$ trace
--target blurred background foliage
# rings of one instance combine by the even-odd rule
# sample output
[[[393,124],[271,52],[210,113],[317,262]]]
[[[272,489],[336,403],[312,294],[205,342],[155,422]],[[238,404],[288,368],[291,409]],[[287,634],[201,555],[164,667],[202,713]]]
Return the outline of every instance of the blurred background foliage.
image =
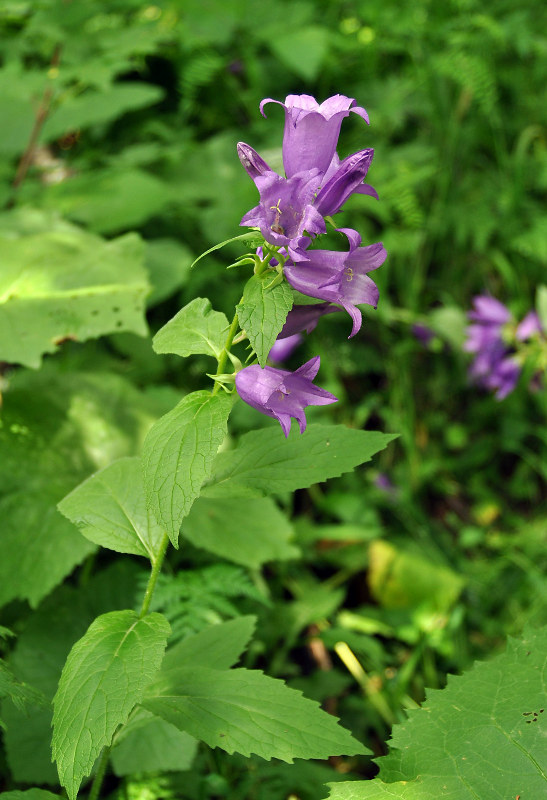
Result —
[[[156,602],[185,632],[245,611],[260,615],[259,633],[246,659],[318,699],[378,754],[383,752],[390,725],[424,696],[424,686],[443,687],[445,676],[498,649],[528,621],[545,622],[545,576],[547,443],[545,391],[528,391],[529,374],[503,403],[470,385],[462,346],[467,310],[475,293],[491,293],[521,317],[532,307],[547,266],[545,199],[547,184],[547,16],[544,2],[456,0],[400,3],[391,0],[167,0],[149,5],[137,0],[4,0],[0,9],[2,52],[0,59],[0,235],[7,254],[0,271],[26,267],[88,273],[86,254],[105,248],[102,263],[121,299],[110,318],[77,327],[76,342],[32,343],[3,360],[37,368],[46,352],[46,384],[55,385],[67,372],[114,373],[131,388],[126,400],[137,414],[136,388],[161,410],[182,393],[202,386],[206,360],[156,356],[135,314],[145,301],[152,334],[194,296],[205,296],[228,315],[240,296],[242,274],[223,268],[240,250],[215,252],[190,272],[191,260],[218,241],[238,234],[239,219],[256,201],[256,190],[236,159],[236,141],[248,141],[272,166],[281,168],[282,111],[270,104],[267,121],[257,112],[261,98],[307,93],[321,100],[338,92],[354,98],[370,113],[370,128],[353,115],[343,126],[339,155],[372,146],[376,152],[369,177],[381,200],[355,195],[337,220],[360,231],[365,242],[383,241],[390,257],[375,275],[381,290],[379,310],[367,310],[362,334],[348,343],[349,321],[340,314],[326,317],[293,358],[295,364],[320,353],[322,385],[341,399],[330,411],[310,408],[312,420],[330,414],[345,424],[399,433],[401,437],[364,470],[279,500],[292,517],[302,559],[269,566],[262,575],[229,565],[215,574],[209,557],[188,546],[175,555]],[[271,765],[199,750],[195,783],[181,777],[124,777],[115,797],[266,798],[326,796],[323,781],[375,771],[368,761],[334,759],[332,764]],[[233,435],[269,421],[239,403],[233,414]],[[4,383],[41,391],[26,369],[4,366]],[[29,609],[8,605],[8,623],[23,631]],[[433,335],[425,343],[412,333],[414,324],[426,325]],[[61,314],[62,310],[34,305],[27,314]],[[88,470],[112,456],[109,452],[85,461]],[[198,603],[189,603],[193,585],[201,587]],[[90,444],[98,427],[89,423],[85,441]]]

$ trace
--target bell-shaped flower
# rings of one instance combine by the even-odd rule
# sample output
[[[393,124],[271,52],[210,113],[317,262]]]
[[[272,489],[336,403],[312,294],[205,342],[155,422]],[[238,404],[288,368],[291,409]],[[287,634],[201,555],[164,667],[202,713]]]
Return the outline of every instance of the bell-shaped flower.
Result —
[[[368,124],[369,120],[365,109],[354,105],[356,100],[338,94],[331,97],[320,104],[310,95],[288,95],[284,103],[270,98],[264,99],[260,104],[260,111],[265,116],[263,109],[266,104],[272,102],[279,104],[285,109],[285,122],[283,144],[283,160],[286,176],[290,177],[304,170],[317,169],[321,173],[325,173],[330,164],[336,149],[341,126],[343,119],[353,112],[362,117]]]
[[[314,204],[315,209],[324,217],[337,213],[349,197],[355,192],[369,194],[377,198],[375,190],[367,184],[363,184],[374,155],[374,150],[369,148],[355,153],[340,162],[336,165],[336,159],[333,167],[326,175],[327,180],[325,181],[317,194]]]
[[[258,365],[252,365],[243,369],[236,374],[235,381],[238,394],[248,404],[262,413],[278,420],[286,437],[290,431],[292,417],[298,421],[301,434],[306,429],[305,407],[312,405],[324,405],[336,402],[337,398],[330,393],[312,384],[320,365],[320,359],[317,355],[293,372],[267,366],[262,368]]]
[[[351,229],[338,229],[348,237],[350,249],[346,251],[314,250],[307,252],[308,259],[305,263],[297,264],[287,263],[283,269],[289,283],[298,291],[305,295],[341,305],[351,316],[353,323],[350,337],[355,335],[360,329],[362,322],[362,315],[356,304],[368,304],[376,307],[379,295],[378,288],[367,273],[379,267],[385,260],[387,252],[381,243],[360,247],[361,238],[357,232]]]
[[[276,363],[281,363],[290,357],[294,351],[302,343],[303,339],[302,335],[298,333],[282,338],[278,337],[271,348],[267,358]]]
[[[269,166],[255,150],[249,145],[240,141],[237,145],[237,150],[238,156],[242,165],[252,180],[256,182],[256,178],[273,172]]]
[[[288,314],[283,327],[277,338],[279,340],[291,337],[304,331],[309,334],[314,330],[321,316],[339,311],[338,307],[334,306],[327,302],[310,305],[294,305]]]
[[[254,180],[260,194],[260,201],[258,205],[245,214],[239,225],[259,228],[266,241],[276,246],[285,248],[291,258],[295,261],[306,260],[305,250],[309,245],[312,237],[326,231],[325,222],[313,205],[317,184],[317,170],[310,170],[286,179],[272,172],[257,175]]]

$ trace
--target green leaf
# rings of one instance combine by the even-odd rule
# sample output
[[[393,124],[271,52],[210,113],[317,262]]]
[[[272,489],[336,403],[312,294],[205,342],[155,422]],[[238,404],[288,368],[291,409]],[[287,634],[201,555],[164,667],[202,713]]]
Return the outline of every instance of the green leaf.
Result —
[[[373,598],[384,608],[396,609],[420,606],[429,608],[432,612],[445,613],[454,605],[465,585],[464,579],[444,564],[435,563],[427,559],[424,554],[411,552],[381,539],[377,539],[369,544],[369,562],[367,581]]]
[[[88,775],[103,746],[108,746],[117,727],[126,721],[132,709],[140,700],[146,687],[153,678],[161,663],[170,629],[163,615],[152,613],[139,620],[135,611],[116,611],[101,615],[93,622],[84,636],[73,647],[67,659],[54,700],[52,755],[57,764],[60,780],[71,800],[75,799],[83,777]]]
[[[134,454],[141,448],[147,430],[172,401],[170,391],[165,399],[145,395],[120,376],[99,372],[93,375],[76,371],[70,374],[56,371],[54,362],[50,361],[39,372],[22,370],[14,373],[4,396],[0,431],[0,517],[3,521],[0,539],[0,606],[16,598],[27,599],[33,607],[78,564],[96,549],[95,545],[79,534],[73,525],[55,507],[77,484],[97,469],[106,466],[119,457]]]
[[[145,263],[152,289],[147,299],[147,305],[151,307],[168,298],[180,287],[186,282],[192,257],[190,251],[177,240],[169,238],[160,238],[147,241],[146,258]]]
[[[223,670],[232,667],[238,660],[245,649],[254,631],[256,623],[256,616],[241,616],[233,620],[210,626],[197,634],[189,636],[173,647],[169,648],[162,663],[162,671],[177,667],[192,667],[196,668],[205,667]]]
[[[203,258],[213,252],[220,249],[229,243],[240,241],[246,243],[253,249],[255,249],[263,244],[264,240],[259,231],[251,231],[225,240],[209,249],[200,255],[191,265],[191,269]]]
[[[4,660],[0,659],[0,699],[9,698],[19,711],[26,711],[28,706],[44,706],[48,704],[43,694],[34,688],[22,682],[18,681],[11,671],[6,665]],[[5,724],[0,717],[0,727],[5,727]]]
[[[265,365],[269,352],[282,328],[293,303],[293,297],[292,290],[288,283],[284,281],[274,286],[269,286],[275,278],[271,274],[264,276],[253,275],[245,285],[241,303],[237,307],[237,311],[240,325],[245,331],[261,366]]]
[[[537,313],[540,320],[543,331],[547,331],[547,285],[541,285],[537,288],[536,297],[536,303]]]
[[[316,703],[303,697],[300,692],[290,689],[281,681],[268,677],[260,671],[242,669],[224,670],[200,668],[199,672],[190,667],[162,671],[157,681],[150,689],[143,701],[144,707],[213,747],[219,747],[229,753],[238,752],[246,756],[254,753],[266,759],[277,758],[292,763],[294,758],[326,758],[332,755],[364,753],[368,751],[337,723],[336,719],[320,709]]]
[[[172,353],[185,357],[194,354],[203,354],[210,355],[218,359],[224,346],[229,326],[229,322],[223,313],[212,310],[210,301],[204,298],[195,298],[181,310],[164,326],[159,330],[153,340],[153,348],[158,353]]]
[[[222,392],[215,396],[205,391],[198,391],[186,396],[176,407],[153,425],[146,438],[143,449],[144,481],[148,502],[158,522],[163,525],[175,547],[178,547],[179,529],[183,518],[188,514],[193,503],[199,495],[204,480],[210,476],[213,460],[226,433],[226,425],[232,402],[232,398]]]
[[[135,720],[131,720],[120,733],[111,753],[112,766],[116,775],[122,776],[140,773],[166,771],[183,771],[189,769],[196,754],[198,743],[195,739],[164,720],[153,715],[141,708],[137,711]]]
[[[219,454],[214,464],[212,482],[221,485],[241,484],[269,492],[279,492],[296,490],[340,475],[369,460],[373,455],[387,446],[397,436],[373,431],[364,431],[347,428],[341,425],[321,425],[311,424],[303,435],[293,430],[286,440],[278,426],[251,432],[242,436],[236,450]]]
[[[239,564],[253,568],[257,568],[269,561],[294,558],[300,551],[288,541],[293,537],[292,525],[271,498],[239,494],[235,488],[232,496],[221,498],[209,497],[207,488],[194,504],[182,528],[182,535],[194,545]]]
[[[83,536],[96,544],[123,553],[129,553],[146,557],[154,564],[163,534],[163,530],[157,523],[151,511],[147,506],[144,492],[141,461],[138,457],[127,457],[118,460],[93,475],[77,487],[58,504],[59,511],[79,528]]]
[[[142,572],[133,561],[125,559],[92,577],[87,585],[74,588],[64,584],[43,601],[37,611],[30,614],[13,650],[9,655],[8,666],[19,680],[34,687],[51,701],[56,691],[64,664],[72,645],[80,638],[97,615],[113,609],[130,607],[137,601],[136,590]],[[29,707],[25,713],[18,711],[10,701],[3,700],[1,714],[7,726],[3,736],[8,766],[14,780],[29,783],[58,785],[57,771],[51,760],[51,725],[53,709],[50,701],[46,708]]]
[[[49,114],[42,130],[41,141],[51,141],[64,135],[69,131],[86,128],[92,125],[99,125],[113,120],[128,111],[148,106],[161,100],[163,92],[159,87],[143,83],[132,83],[127,82],[112,85],[102,91],[95,91],[89,90],[71,97],[65,98],[63,102]]]
[[[394,726],[389,755],[378,759],[380,774],[375,780],[332,785],[330,800],[378,800],[390,798],[405,800],[435,800],[442,797],[488,800],[498,798],[537,798],[545,796],[547,788],[547,769],[545,743],[546,715],[544,672],[547,655],[547,628],[525,634],[523,641],[509,640],[506,652],[489,662],[479,663],[462,676],[449,676],[447,687],[441,691],[430,691],[423,707],[410,712],[407,722]]]
[[[283,37],[271,38],[266,42],[279,60],[295,74],[306,81],[313,81],[317,78],[328,49],[329,28],[309,25],[299,30],[285,30]]]
[[[142,241],[133,233],[109,242],[75,227],[66,225],[54,230],[28,233],[18,227],[26,221],[24,215],[13,213],[13,230],[0,234],[0,259],[3,267],[0,282],[0,360],[39,368],[43,354],[55,352],[62,341],[68,339],[81,341],[117,331],[130,331],[144,336],[147,331],[143,315],[145,295],[149,289],[143,264],[144,254]],[[2,228],[9,222],[10,215],[4,215]]]

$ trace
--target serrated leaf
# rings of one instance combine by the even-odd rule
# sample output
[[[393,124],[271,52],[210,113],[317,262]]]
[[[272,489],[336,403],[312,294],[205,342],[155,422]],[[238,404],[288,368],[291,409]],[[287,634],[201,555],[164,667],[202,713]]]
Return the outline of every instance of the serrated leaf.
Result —
[[[375,780],[333,784],[329,800],[381,800],[391,798],[406,800],[435,800],[442,797],[464,800],[501,800],[505,798],[540,798],[547,792],[547,751],[545,747],[546,708],[544,675],[547,658],[547,628],[527,634],[522,641],[510,640],[506,652],[489,662],[479,663],[462,676],[449,676],[445,690],[430,692],[422,708],[409,712],[408,721],[394,726],[389,755],[378,759],[380,774]]]
[[[256,616],[241,616],[233,620],[210,626],[197,634],[189,636],[167,651],[162,664],[162,671],[177,667],[205,667],[217,669],[228,669],[234,665],[244,651],[254,631],[256,623]]]
[[[170,321],[159,330],[153,340],[153,348],[158,353],[172,353],[185,357],[194,354],[203,354],[210,355],[218,359],[223,349],[229,326],[229,322],[223,313],[212,310],[210,301],[204,298],[195,298],[175,315]]]
[[[284,281],[274,286],[269,286],[274,279],[271,275],[263,276],[253,275],[245,285],[242,300],[237,307],[238,318],[241,328],[245,330],[251,345],[258,358],[259,364],[263,367],[266,363],[268,355],[285,322],[287,315],[293,304],[293,295],[292,290],[288,283]]]
[[[202,548],[222,557],[251,568],[257,568],[269,561],[294,558],[299,554],[299,550],[289,542],[293,535],[293,530],[289,521],[271,498],[257,496],[239,495],[235,489],[232,496],[221,498],[207,496],[207,489],[194,504],[182,528],[182,536],[198,548]]]
[[[103,746],[108,746],[117,727],[126,721],[132,708],[139,702],[146,687],[153,678],[161,663],[170,629],[163,615],[152,613],[139,620],[135,611],[112,611],[99,617],[91,625],[86,633],[72,648],[65,664],[54,700],[52,755],[57,764],[60,780],[71,800],[75,798],[82,780],[90,771]]]
[[[212,484],[241,484],[269,492],[279,492],[296,490],[340,475],[369,460],[373,455],[387,446],[397,436],[373,431],[364,431],[347,428],[341,425],[321,425],[311,424],[303,434],[293,431],[286,440],[278,427],[253,431],[242,436],[236,450],[218,454],[213,467]]]
[[[199,672],[191,668],[176,668],[162,673],[143,701],[144,707],[213,747],[219,747],[229,753],[239,752],[247,757],[254,753],[266,759],[277,758],[292,763],[294,758],[326,758],[332,755],[365,753],[369,752],[345,730],[339,726],[336,719],[320,709],[317,703],[303,697],[300,692],[288,688],[282,681],[268,677],[258,670],[216,670],[201,667]]]
[[[205,391],[198,391],[186,396],[176,407],[153,425],[144,442],[143,451],[144,483],[148,502],[156,518],[164,527],[174,546],[178,547],[180,524],[199,495],[203,481],[210,476],[213,460],[226,433],[227,421],[233,399],[223,393],[215,395]]]
[[[73,644],[80,638],[97,615],[116,608],[125,608],[137,602],[136,591],[140,571],[134,562],[124,559],[96,575],[83,587],[73,588],[65,584],[40,604],[39,609],[30,615],[9,657],[8,665],[18,679],[35,687],[51,701],[57,688],[64,663]],[[51,760],[51,725],[53,709],[49,701],[46,708],[29,708],[24,715],[8,701],[2,701],[1,712],[7,726],[3,736],[7,760],[13,780],[27,783],[58,785],[57,771]]]
[[[144,300],[149,288],[143,264],[144,256],[143,243],[136,234],[129,234],[109,242],[73,226],[67,226],[61,230],[42,231],[35,233],[16,229],[20,216],[13,216],[15,233],[0,233],[0,260],[3,266],[0,281],[0,360],[39,368],[43,354],[54,352],[65,338],[81,341],[118,331],[130,331],[143,336],[147,331],[144,315]]]
[[[139,773],[167,771],[181,771],[189,769],[196,754],[198,743],[195,739],[166,721],[151,714],[140,708],[138,714],[139,719],[137,725],[129,723],[127,732],[122,732],[120,739],[113,748],[111,755],[113,769],[116,775],[121,776]]]
[[[144,492],[141,461],[139,457],[127,457],[118,460],[93,475],[77,487],[58,504],[59,511],[79,528],[83,536],[96,544],[123,553],[129,553],[146,557],[154,564],[163,534],[163,530],[156,521],[151,511],[147,506]]]

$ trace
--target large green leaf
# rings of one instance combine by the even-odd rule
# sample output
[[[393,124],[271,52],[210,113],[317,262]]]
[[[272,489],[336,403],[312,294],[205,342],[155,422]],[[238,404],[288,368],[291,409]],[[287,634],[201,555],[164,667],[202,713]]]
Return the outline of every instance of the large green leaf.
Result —
[[[242,299],[237,309],[240,326],[244,329],[261,366],[265,365],[269,353],[286,320],[287,315],[293,304],[293,295],[292,290],[286,280],[274,286],[270,286],[274,279],[271,275],[263,276],[253,275],[245,285]]]
[[[150,772],[169,771],[181,771],[189,769],[195,756],[198,744],[197,740],[165,721],[140,708],[136,714],[135,720],[131,720],[126,727],[121,730],[119,739],[113,748],[111,758],[114,772],[119,776]]]
[[[204,298],[195,298],[182,309],[165,325],[158,332],[154,338],[153,343],[154,350],[158,353],[173,353],[184,357],[201,353],[212,356],[218,359],[224,346],[229,326],[229,322],[223,313],[212,310],[210,301]]]
[[[94,763],[104,746],[108,746],[117,727],[125,722],[160,666],[170,629],[163,615],[152,613],[139,620],[135,611],[115,611],[100,616],[93,622],[84,636],[73,647],[67,659],[54,700],[52,754],[57,763],[60,779],[71,800],[76,797],[82,778],[89,774]]]
[[[214,457],[226,433],[226,427],[232,401],[230,397],[223,393],[215,395],[205,391],[198,391],[186,396],[177,406],[153,425],[144,443],[143,458],[145,489],[149,504],[157,520],[163,525],[175,547],[178,547],[179,529],[183,518],[188,514],[193,503],[199,495],[203,481],[209,477]]]
[[[162,671],[143,701],[144,707],[212,747],[220,747],[229,753],[238,752],[246,756],[254,753],[266,759],[275,758],[290,762],[295,758],[326,758],[332,755],[369,752],[345,730],[339,726],[336,719],[320,709],[317,703],[303,697],[300,692],[288,688],[283,682],[264,675],[261,671],[241,669],[230,670],[184,667]]]
[[[59,511],[76,525],[84,536],[92,542],[119,552],[145,556],[154,564],[163,534],[163,530],[158,524],[146,503],[143,484],[141,461],[138,457],[127,457],[118,460],[93,475],[77,487],[58,504]]]
[[[204,630],[194,635],[188,636],[176,645],[168,649],[162,664],[162,670],[177,667],[205,667],[217,669],[228,669],[236,663],[246,646],[254,631],[256,620],[255,616],[242,616],[229,621],[210,626]]]
[[[50,230],[28,231],[25,227],[28,218],[19,213],[4,215],[0,240],[0,259],[2,266],[0,281],[0,360],[38,368],[43,354],[55,352],[61,342],[67,339],[82,341],[117,331],[129,331],[145,336],[147,329],[143,314],[145,297],[149,289],[144,264],[144,245],[137,235],[129,234],[108,242],[97,236],[66,224]]]
[[[545,691],[545,675],[547,660],[547,628],[527,633],[522,641],[510,640],[506,652],[489,662],[479,663],[463,676],[450,676],[445,690],[431,692],[422,708],[410,712],[407,722],[394,726],[389,755],[379,759],[380,773],[376,780],[332,785],[330,800],[381,800],[391,798],[406,800],[436,800],[443,797],[461,800],[501,800],[505,798],[539,798],[547,794],[547,750],[545,746],[547,707]]]
[[[278,426],[251,432],[243,436],[235,450],[221,453],[214,462],[212,482],[219,484],[241,484],[269,492],[289,491],[307,487],[314,483],[338,476],[369,460],[373,455],[387,446],[397,436],[373,431],[363,431],[347,428],[341,425],[317,425],[313,424],[302,434],[293,431],[286,440]]]
[[[16,677],[40,691],[51,701],[57,688],[62,669],[72,645],[80,638],[97,615],[116,608],[127,608],[137,602],[136,592],[141,572],[135,563],[125,558],[106,570],[95,575],[86,585],[73,588],[65,584],[51,594],[29,618],[9,657],[8,664]],[[53,710],[50,701],[46,708],[29,707],[25,713],[17,710],[10,701],[3,701],[1,711],[6,727],[3,736],[9,769],[14,780],[29,783],[58,785],[57,771],[51,760],[51,723]]]
[[[289,543],[293,536],[293,530],[289,521],[271,498],[249,495],[235,491],[231,497],[221,497],[207,496],[209,491],[205,490],[194,504],[182,528],[182,536],[196,546],[239,564],[253,568],[257,568],[269,561],[294,558],[299,552],[297,548]]]
[[[126,380],[113,374],[60,373],[55,371],[55,364],[50,362],[38,372],[21,370],[15,373],[5,394],[0,427],[0,516],[2,520],[2,535],[0,539],[0,606],[15,598],[27,599],[34,606],[78,564],[95,549],[56,508],[58,502],[80,482],[97,469],[105,466],[121,456],[132,455],[140,449],[147,431],[172,400],[169,396],[156,398],[140,392]]]

